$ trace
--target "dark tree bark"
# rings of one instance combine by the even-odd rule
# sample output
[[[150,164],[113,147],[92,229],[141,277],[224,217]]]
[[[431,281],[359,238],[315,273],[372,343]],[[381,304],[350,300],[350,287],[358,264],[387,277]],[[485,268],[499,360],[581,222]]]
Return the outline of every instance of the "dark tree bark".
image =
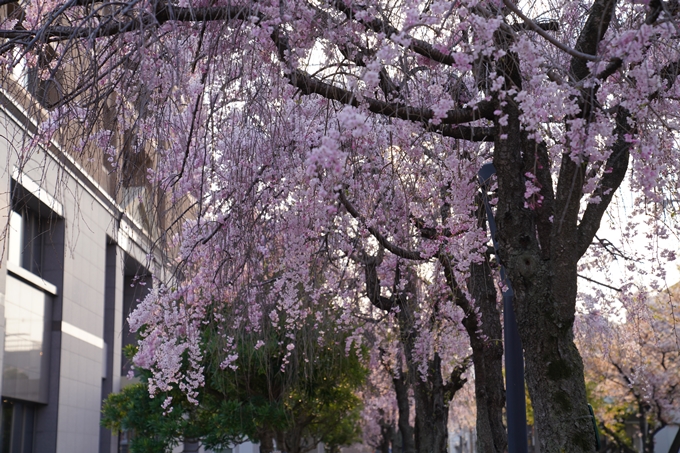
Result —
[[[393,377],[393,383],[395,390],[398,408],[398,429],[401,440],[401,453],[415,453],[415,444],[413,428],[409,422],[410,408],[408,392],[409,387],[403,375],[398,377]]]
[[[461,378],[468,364],[464,364],[453,371],[451,377],[445,382],[442,377],[441,362],[440,356],[436,352],[433,359],[429,362],[427,382],[417,377],[413,383],[414,389],[416,416],[416,452],[421,453],[446,453],[448,449],[448,420],[449,404],[456,392],[464,385],[465,380]]]
[[[517,105],[509,101],[503,111],[508,114],[507,139],[495,142],[494,162],[498,177],[498,199],[497,218],[501,260],[506,267],[515,292],[514,306],[524,349],[527,381],[534,408],[536,426],[540,441],[540,452],[595,452],[595,437],[587,405],[582,361],[573,341],[573,327],[576,293],[576,265],[578,261],[575,238],[568,242],[564,236],[569,235],[568,228],[560,228],[562,220],[560,214],[564,208],[559,205],[559,201],[570,198],[559,193],[553,229],[550,260],[545,261],[536,235],[535,214],[524,207],[524,164],[521,149],[527,150],[533,145],[522,136]],[[510,82],[516,80],[512,73],[514,63],[511,56],[507,59]],[[577,208],[580,196],[574,193]]]
[[[264,432],[259,435],[260,445],[260,453],[272,453],[274,450],[274,446],[273,441],[274,437],[273,433],[269,432]]]
[[[394,428],[392,423],[386,422],[383,416],[379,422],[381,433],[380,442],[377,449],[380,453],[390,453],[390,447],[394,432]]]
[[[493,159],[498,177],[497,219],[499,230],[500,260],[506,267],[515,292],[514,307],[525,352],[527,381],[536,416],[536,427],[543,452],[594,452],[594,435],[587,408],[582,361],[572,339],[577,281],[577,263],[588,247],[613,196],[625,175],[629,158],[625,134],[634,134],[634,126],[627,124],[628,114],[621,108],[616,116],[618,137],[606,166],[611,172],[603,176],[595,193],[603,201],[588,206],[579,219],[583,183],[588,162],[575,162],[567,152],[562,160],[555,194],[546,146],[527,139],[519,120],[519,107],[509,93],[502,103],[497,100],[480,102],[475,108],[461,106],[448,112],[438,127],[430,123],[435,114],[431,109],[394,102],[388,96],[399,89],[389,81],[384,70],[380,74],[385,100],[365,97],[360,101],[352,91],[311,74],[296,66],[285,77],[303,95],[318,95],[341,104],[358,106],[362,103],[376,115],[421,123],[424,131],[468,141],[494,141]],[[487,263],[473,268],[468,288],[481,312],[483,322],[480,326],[448,268],[447,277],[457,303],[465,311],[464,325],[470,335],[476,379],[477,429],[480,452],[502,452],[508,445],[501,419],[504,398],[500,362],[500,325]],[[0,52],[9,52],[22,42],[30,49],[48,42],[68,42],[117,35],[136,30],[149,30],[171,21],[203,21],[264,23],[266,18],[256,9],[238,6],[207,7],[203,8],[165,7],[161,1],[153,13],[140,16],[114,13],[98,27],[64,26],[59,20],[39,30],[15,29],[2,31],[1,37],[11,40],[0,46]],[[592,76],[603,81],[624,65],[621,58],[612,58],[599,74],[592,74],[588,63],[597,59],[598,50],[614,16],[617,0],[594,0],[572,50],[543,34],[545,38],[573,57],[564,82],[579,90],[575,97],[580,110],[574,117],[590,121],[596,108],[598,83],[586,84],[579,83]],[[483,66],[496,69],[505,79],[506,89],[521,88],[519,63],[510,50],[513,39],[521,30],[552,29],[524,18],[512,0],[505,0],[503,17],[509,17],[508,9],[523,18],[523,22],[507,21],[496,34],[496,45],[507,53],[496,62],[490,56]],[[386,17],[368,19],[359,13],[366,9],[355,2],[334,1],[322,2],[344,16],[347,22],[388,37],[399,32]],[[406,48],[412,53],[457,70],[454,55],[441,51],[421,39],[410,39]],[[541,185],[542,205],[533,210],[524,207],[525,174],[532,170]],[[370,279],[367,265],[367,291],[375,307],[387,310],[402,301],[380,297],[378,277]],[[646,11],[646,24],[653,24],[663,11],[677,15],[677,2],[651,0]],[[285,27],[274,29],[271,35],[281,62],[285,63],[292,50],[285,37]],[[404,259],[421,260],[419,252],[391,249],[373,227],[367,228],[383,246]],[[658,74],[670,88],[676,79],[680,64],[673,60]],[[417,399],[423,407],[435,401],[424,387]],[[83,86],[64,96],[62,105],[83,94]],[[492,127],[467,124],[483,118],[496,123]],[[400,416],[400,431],[407,441],[411,436]],[[507,125],[501,125],[496,119],[496,110],[509,119]],[[487,88],[487,74],[478,76],[477,86]],[[489,3],[478,9],[476,15],[497,7]],[[81,7],[88,2],[75,1],[61,8]],[[404,317],[405,339],[409,338],[409,320]],[[395,380],[395,388],[405,389],[406,381]],[[404,452],[412,453],[411,443],[404,441]],[[400,389],[400,404],[409,402]],[[440,263],[450,267],[446,257],[439,256]],[[487,339],[482,341],[478,335],[479,328]],[[96,77],[85,85],[97,85]],[[650,100],[660,95],[658,91],[650,95]],[[680,433],[673,444],[680,444]],[[404,343],[405,354],[410,348]]]
[[[504,377],[502,371],[502,363],[503,349],[500,316],[496,298],[496,291],[488,261],[471,265],[471,272],[468,288],[469,292],[474,295],[477,307],[479,307],[483,322],[481,326],[474,314],[464,317],[463,324],[470,338],[475,376],[475,396],[477,412],[476,422],[477,428],[477,451],[481,453],[502,453],[507,447],[507,433],[503,421],[503,412],[505,405]]]
[[[466,314],[463,320],[463,324],[469,336],[472,350],[472,357],[475,374],[475,395],[477,411],[476,423],[477,431],[477,448],[480,453],[503,453],[507,446],[507,433],[502,418],[505,405],[504,379],[502,372],[502,360],[503,352],[500,316],[496,298],[496,291],[487,258],[483,263],[471,265],[468,289],[477,303],[472,307],[460,290],[452,276],[450,263],[441,256],[440,261],[444,266],[447,280],[452,288],[458,306],[462,308]],[[482,324],[476,315],[473,308],[479,308]]]
[[[579,222],[579,213],[587,162],[575,162],[568,153],[563,154],[556,192],[550,178],[545,147],[527,138],[519,121],[520,109],[516,102],[511,98],[498,106],[508,118],[507,126],[496,122],[499,133],[507,135],[495,139],[493,159],[497,171],[498,189],[497,221],[501,263],[505,265],[515,294],[513,302],[524,350],[527,382],[533,405],[541,452],[595,452],[595,434],[588,411],[582,360],[573,340],[573,328],[577,290],[577,264],[591,242],[613,193],[619,187],[627,169],[628,146],[622,136],[630,130],[622,110],[617,117],[617,141],[607,165],[613,170],[603,178],[597,190],[603,201],[597,204],[590,204]],[[574,50],[584,54],[595,55],[600,41],[606,32],[614,10],[615,0],[595,0]],[[497,71],[504,79],[506,89],[521,89],[521,78],[517,56],[509,52],[499,60]],[[534,209],[526,209],[524,196],[526,172],[536,173],[545,202]],[[596,88],[581,94],[577,101],[580,108],[579,116],[589,121],[595,101]],[[589,76],[588,61],[577,55],[572,58],[571,75],[576,81]],[[511,38],[499,34],[497,42],[508,47]]]

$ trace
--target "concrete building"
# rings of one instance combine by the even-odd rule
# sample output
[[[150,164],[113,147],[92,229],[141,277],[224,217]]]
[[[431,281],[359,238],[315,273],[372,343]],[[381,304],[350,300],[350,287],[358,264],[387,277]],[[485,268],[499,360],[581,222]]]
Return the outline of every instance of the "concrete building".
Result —
[[[6,225],[0,263],[0,383],[2,397],[2,415],[0,425],[0,453],[110,453],[119,451],[119,439],[100,426],[100,412],[103,398],[125,385],[127,368],[121,349],[134,340],[127,327],[126,316],[152,286],[149,269],[155,261],[149,258],[151,228],[141,209],[146,191],[145,185],[116,185],[110,176],[104,160],[75,158],[54,143],[35,150],[32,158],[17,161],[18,150],[36,127],[35,117],[41,113],[27,84],[12,82],[5,73],[0,91],[0,225]],[[10,91],[7,83],[15,83]]]

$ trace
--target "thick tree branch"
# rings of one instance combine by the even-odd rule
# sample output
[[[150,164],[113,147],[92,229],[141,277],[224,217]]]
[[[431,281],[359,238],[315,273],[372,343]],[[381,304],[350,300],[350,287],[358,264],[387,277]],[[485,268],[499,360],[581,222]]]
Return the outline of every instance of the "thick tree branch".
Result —
[[[361,104],[351,91],[324,82],[299,69],[294,69],[288,76],[290,83],[306,95],[313,94],[318,94],[328,99],[337,101],[344,104],[357,107]],[[364,97],[363,101],[371,112],[389,117],[427,124],[434,118],[434,112],[429,109],[421,109],[382,101],[372,98]],[[467,108],[450,110],[442,121],[443,125],[465,123],[484,118],[493,119],[493,108],[491,102],[481,102],[474,108]],[[459,133],[455,132],[455,128],[445,129],[449,136],[459,135],[464,138],[464,129]],[[486,135],[474,134],[469,131],[471,137],[485,140]],[[480,128],[483,134],[490,133],[489,129]],[[432,127],[436,131],[438,127]]]
[[[497,133],[496,128],[492,127],[476,127],[460,125],[444,125],[439,127],[429,127],[428,129],[433,132],[437,132],[443,136],[475,142],[493,142]]]
[[[449,228],[440,229],[433,227],[427,227],[424,220],[420,218],[412,217],[413,223],[420,232],[421,237],[428,239],[435,240],[441,237],[451,237],[451,232]]]
[[[362,104],[351,91],[336,86],[322,81],[299,69],[293,69],[287,75],[291,84],[297,88],[305,95],[318,94],[330,100],[334,100],[344,104],[357,107]],[[422,123],[436,131],[440,126],[430,125],[429,121],[434,118],[434,112],[430,109],[410,107],[395,103],[380,101],[374,98],[364,97],[363,102],[371,112],[388,117]],[[493,119],[494,107],[492,101],[482,101],[474,107],[470,107],[448,111],[446,117],[441,120],[442,125],[458,124],[470,122],[481,119]],[[279,30],[275,30],[271,36],[276,46],[280,60],[285,62],[290,49],[286,38]],[[475,138],[479,141],[485,141],[487,131],[482,130],[482,134],[474,134],[471,129],[467,130],[463,129],[458,133],[452,128],[445,131],[451,136],[459,135],[463,139],[465,132],[469,132],[471,138]]]
[[[617,125],[615,129],[617,140],[613,146],[613,150],[605,165],[605,172],[593,195],[601,198],[599,203],[589,203],[578,227],[578,257],[582,256],[586,251],[598,230],[603,215],[609,205],[614,194],[621,184],[627,172],[629,157],[630,142],[626,140],[626,135],[632,133],[632,128],[628,124],[629,113],[625,109],[620,107],[616,116]]]
[[[496,132],[494,128],[488,127],[477,127],[463,126],[456,124],[442,124],[435,126],[428,123],[427,128],[430,132],[434,132],[443,136],[475,142],[489,142],[493,141]],[[390,77],[383,66],[379,71],[380,87],[387,100],[396,98],[399,94],[399,87]],[[365,57],[370,51],[357,45],[358,52],[353,55],[350,49],[345,46],[340,47],[340,51],[344,57],[361,67],[366,67]],[[350,94],[349,96],[342,96],[342,99],[346,99],[352,102],[353,98]],[[380,111],[376,112],[381,114],[386,109],[380,106]],[[383,101],[372,100],[378,102]]]
[[[604,70],[597,74],[596,78],[600,80],[605,80],[623,66],[623,60],[620,58],[613,58],[607,65]],[[654,24],[658,18],[663,8],[660,0],[652,0],[649,4],[650,8],[645,22],[648,25]]]
[[[223,7],[185,8],[165,6],[154,15],[147,15],[131,20],[123,22],[105,19],[100,27],[79,27],[57,26],[49,27],[38,30],[0,30],[0,38],[11,38],[29,41],[34,39],[39,35],[43,40],[56,41],[71,39],[107,37],[157,26],[169,21],[225,21],[238,20],[245,21],[255,17],[258,22],[264,19],[261,15],[248,8],[237,6]],[[474,107],[451,110],[441,122],[442,126],[430,126],[429,121],[434,118],[434,112],[429,109],[411,107],[370,98],[364,98],[369,110],[380,115],[422,123],[429,126],[433,132],[439,132],[444,136],[475,141],[491,141],[494,131],[488,128],[467,128],[447,127],[447,125],[466,123],[480,119],[493,119],[493,107],[490,102],[482,102]],[[306,94],[317,94],[348,105],[359,106],[360,104],[352,92],[322,81],[298,69],[287,75],[292,84]],[[284,56],[289,47],[277,31],[272,35],[278,48],[280,56]]]
[[[553,223],[555,196],[553,188],[552,176],[550,172],[550,160],[547,145],[543,142],[538,143],[532,140],[528,143],[527,150],[524,154],[524,162],[525,171],[534,174],[540,187],[540,194],[543,198],[541,202],[536,208],[537,215],[536,222],[536,230],[543,259],[548,259],[550,256],[551,242],[551,235]]]
[[[675,61],[671,62],[662,68],[659,72],[660,77],[666,82],[666,90],[670,90],[673,86],[677,78],[680,73],[680,59]],[[660,91],[657,90],[648,97],[651,100],[657,99],[660,95]]]
[[[445,397],[448,401],[451,401],[455,395],[457,391],[461,389],[467,381],[467,379],[462,377],[462,376],[468,369],[472,359],[472,356],[469,356],[464,359],[462,363],[454,368],[451,373],[447,381],[443,386]]]
[[[451,290],[453,301],[456,305],[462,309],[467,320],[463,322],[470,322],[474,324],[475,330],[478,328],[478,323],[476,318],[473,314],[473,308],[469,301],[456,282],[450,258],[440,252],[438,259],[444,270],[445,277],[448,285]]]
[[[572,54],[573,58],[571,62],[571,73],[576,81],[580,81],[586,78],[589,74],[588,61],[597,61],[596,55],[599,44],[607,31],[615,10],[616,0],[595,0],[592,6],[587,20],[580,34],[574,50],[581,55]]]
[[[608,64],[605,69],[596,75],[596,78],[603,81],[616,72],[623,64],[623,60],[620,58],[613,58]]]
[[[555,20],[547,20],[539,21],[533,20],[529,22],[523,22],[512,25],[512,29],[515,31],[527,31],[534,30],[534,27],[538,27],[542,30],[547,31],[560,31],[559,22]]]
[[[553,251],[554,258],[563,265],[571,260],[571,254],[576,252],[576,257],[580,257],[579,252],[578,218],[581,198],[583,194],[583,188],[587,159],[579,160],[574,160],[569,153],[565,153],[562,157],[556,193],[554,225],[551,240],[559,249]],[[616,0],[595,0],[584,26],[577,41],[576,50],[592,55],[596,54],[598,45],[607,30],[613,14]],[[571,59],[570,70],[573,81],[579,82],[587,78],[591,74],[588,65],[588,59],[576,56]],[[589,119],[592,107],[595,103],[595,97],[597,86],[581,93],[579,101],[580,112],[578,117]]]
[[[210,21],[226,21],[236,20],[245,21],[255,17],[258,23],[263,17],[249,8],[241,6],[210,7],[198,8],[172,7],[167,5],[157,11],[155,15],[149,14],[142,15],[137,18],[126,21],[115,20],[113,15],[101,18],[102,25],[95,27],[50,26],[34,30],[0,30],[0,38],[34,38],[38,36],[47,41],[60,41],[72,39],[109,37],[128,32],[141,30],[160,25],[170,21],[185,22]]]

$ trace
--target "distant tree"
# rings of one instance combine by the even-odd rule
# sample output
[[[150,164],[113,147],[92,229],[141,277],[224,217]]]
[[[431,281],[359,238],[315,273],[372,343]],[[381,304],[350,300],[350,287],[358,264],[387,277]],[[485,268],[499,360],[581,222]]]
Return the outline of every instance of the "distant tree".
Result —
[[[365,381],[366,370],[355,347],[346,353],[343,344],[328,344],[318,349],[318,360],[309,366],[289,367],[288,373],[294,368],[299,374],[290,378],[281,367],[286,352],[274,337],[265,343],[260,340],[241,341],[237,348],[239,357],[224,371],[216,360],[220,353],[206,344],[205,362],[207,381],[196,396],[196,403],[190,403],[177,387],[150,397],[148,387],[151,373],[142,369],[135,370],[142,382],[125,388],[118,394],[111,394],[104,403],[102,424],[113,431],[125,430],[132,434],[131,449],[132,453],[154,453],[171,450],[173,446],[187,439],[197,440],[209,447],[228,446],[248,440],[260,443],[260,451],[268,453],[276,448],[286,453],[303,453],[313,449],[322,441],[332,452],[341,446],[350,444],[361,438],[360,423],[361,400],[356,394]],[[209,334],[205,342],[210,343]]]
[[[634,441],[641,443],[644,453],[654,453],[654,437],[663,427],[680,422],[680,412],[677,407],[680,402],[680,340],[677,319],[674,309],[680,297],[680,284],[654,295],[640,291],[625,297],[622,306],[627,308],[620,317],[606,316],[596,309],[578,317],[578,343],[583,355],[590,396],[604,435],[622,451],[633,452]],[[637,425],[638,439],[633,439],[626,427],[632,423]]]

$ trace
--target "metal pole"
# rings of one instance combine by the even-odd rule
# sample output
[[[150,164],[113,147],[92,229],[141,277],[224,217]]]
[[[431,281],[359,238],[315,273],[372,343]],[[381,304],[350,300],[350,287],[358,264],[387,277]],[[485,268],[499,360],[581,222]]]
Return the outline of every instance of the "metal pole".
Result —
[[[506,390],[506,406],[508,437],[508,453],[528,453],[526,414],[523,351],[513,307],[513,300],[514,294],[510,281],[507,277],[504,268],[501,264],[500,273],[503,289],[504,323],[504,342]],[[495,174],[495,168],[492,163],[484,164],[478,173],[479,182],[483,192],[483,199],[487,216],[490,233],[496,255],[498,258],[498,247],[496,239],[496,226],[494,216],[487,195],[492,176]]]

